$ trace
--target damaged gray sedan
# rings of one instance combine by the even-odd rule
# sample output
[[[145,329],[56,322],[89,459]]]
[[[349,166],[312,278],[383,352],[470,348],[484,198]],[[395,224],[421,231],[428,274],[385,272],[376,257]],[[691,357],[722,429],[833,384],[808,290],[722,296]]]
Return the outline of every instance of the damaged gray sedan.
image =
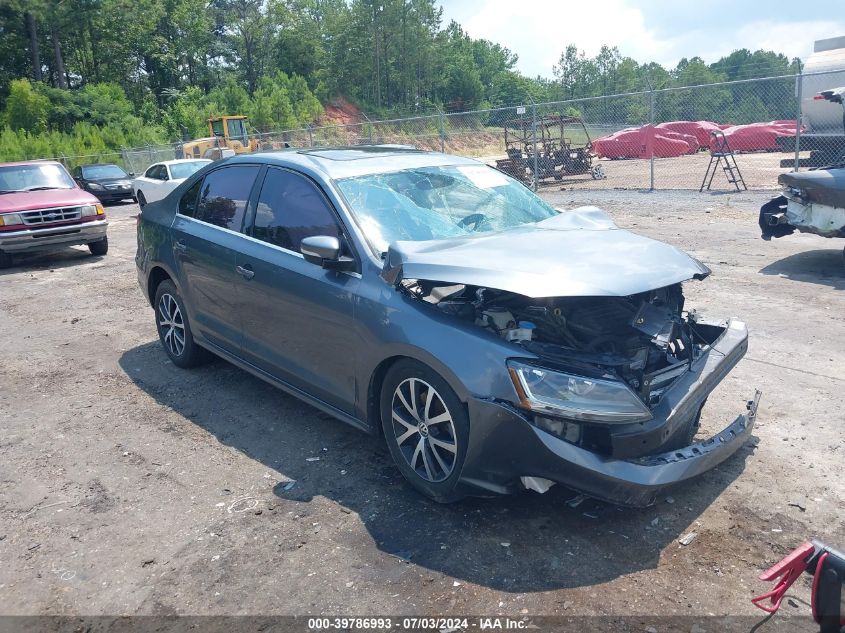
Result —
[[[708,321],[685,309],[681,282],[704,279],[710,271],[701,263],[673,247],[617,228],[606,214],[592,206],[560,212],[504,174],[474,160],[395,147],[358,147],[288,151],[235,157],[206,167],[161,201],[147,205],[139,218],[137,261],[140,285],[152,304],[163,348],[175,365],[189,368],[216,354],[346,422],[383,437],[400,471],[417,490],[438,501],[532,489],[543,492],[555,481],[596,498],[627,505],[648,505],[667,487],[703,473],[733,454],[751,434],[759,394],[716,436],[694,443],[706,398],[747,351],[747,329],[739,320]]]

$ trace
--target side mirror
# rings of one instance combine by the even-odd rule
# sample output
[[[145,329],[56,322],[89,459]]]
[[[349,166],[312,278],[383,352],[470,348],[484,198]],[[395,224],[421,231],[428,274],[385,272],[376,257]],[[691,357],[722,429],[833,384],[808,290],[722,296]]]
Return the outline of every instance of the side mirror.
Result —
[[[136,177],[136,175],[134,171],[130,171],[129,173],[128,171],[128,176],[132,178]]]
[[[332,236],[319,235],[307,237],[301,240],[300,250],[306,261],[330,270],[355,270],[355,259],[341,255],[342,250],[340,240]]]

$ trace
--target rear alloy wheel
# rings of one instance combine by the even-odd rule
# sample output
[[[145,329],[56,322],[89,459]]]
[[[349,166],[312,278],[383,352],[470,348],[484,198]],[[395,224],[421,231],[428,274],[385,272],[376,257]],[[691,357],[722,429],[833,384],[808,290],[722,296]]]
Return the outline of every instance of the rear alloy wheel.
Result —
[[[138,191],[137,194],[137,202],[139,206],[139,208],[143,208],[147,203],[146,199],[143,193],[144,192]]]
[[[388,373],[382,386],[381,409],[383,430],[393,459],[407,480],[425,495],[439,502],[449,502],[457,500],[463,496],[454,492],[465,456],[468,437],[468,423],[465,408],[449,385],[439,375],[424,365],[408,359],[397,362]]]
[[[178,367],[187,368],[199,365],[207,361],[210,357],[210,353],[196,344],[193,338],[183,302],[174,285],[171,281],[167,280],[160,283],[157,289],[155,297],[156,325],[161,342],[170,360]]]
[[[97,241],[88,243],[88,247],[92,255],[97,256],[103,256],[107,254],[108,250],[108,237],[103,237],[102,239]]]

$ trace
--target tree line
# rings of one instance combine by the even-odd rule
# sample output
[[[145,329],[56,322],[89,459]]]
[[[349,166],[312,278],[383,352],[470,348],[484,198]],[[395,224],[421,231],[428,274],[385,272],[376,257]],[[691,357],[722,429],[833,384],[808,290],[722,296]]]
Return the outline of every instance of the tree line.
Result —
[[[258,131],[289,129],[319,120],[325,104],[342,96],[375,117],[428,113],[438,109],[455,112],[533,102],[555,101],[793,73],[798,62],[775,52],[739,50],[709,65],[699,58],[683,59],[673,68],[637,61],[606,45],[592,58],[573,45],[565,47],[551,77],[526,77],[516,70],[517,55],[498,43],[470,37],[457,22],[445,23],[436,0],[5,0],[0,7],[0,159],[61,153],[87,153],[150,142],[161,142],[207,134],[205,120],[209,115],[245,113]],[[774,91],[719,89],[697,106],[679,94],[656,105],[662,118],[703,118],[710,114],[745,119],[785,118],[784,95]],[[588,103],[582,108],[586,116],[617,117],[619,123],[642,121],[652,104],[637,99],[603,114]]]

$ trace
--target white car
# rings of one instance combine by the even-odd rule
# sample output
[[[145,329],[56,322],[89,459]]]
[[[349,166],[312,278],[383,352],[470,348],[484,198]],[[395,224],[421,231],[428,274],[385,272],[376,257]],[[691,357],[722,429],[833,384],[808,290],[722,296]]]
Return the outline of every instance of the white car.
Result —
[[[213,161],[206,159],[177,159],[153,164],[145,171],[143,175],[134,179],[132,183],[133,193],[140,207],[144,207],[147,203],[160,200],[165,197],[187,178]]]

